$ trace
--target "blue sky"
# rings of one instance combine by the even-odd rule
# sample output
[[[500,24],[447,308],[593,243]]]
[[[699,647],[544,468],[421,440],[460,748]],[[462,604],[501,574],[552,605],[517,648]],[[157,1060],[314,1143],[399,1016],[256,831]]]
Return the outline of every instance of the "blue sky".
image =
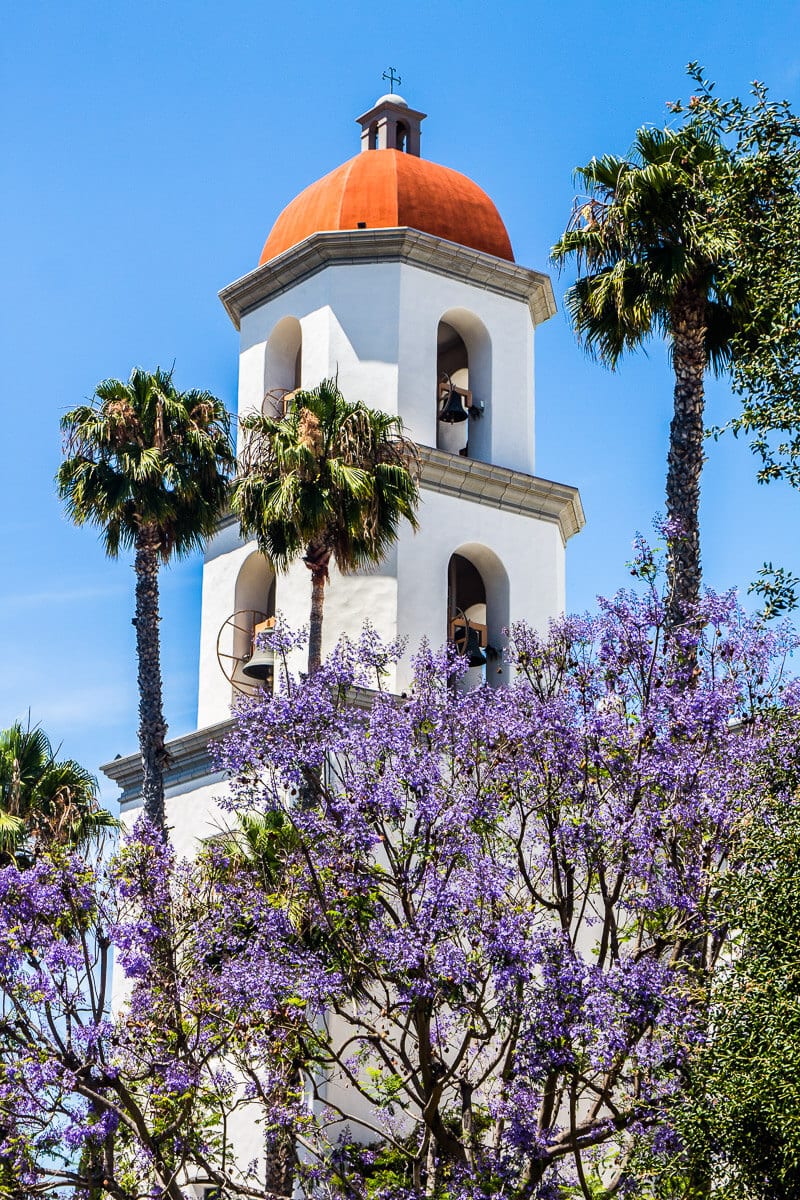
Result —
[[[662,0],[604,6],[579,0],[567,4],[444,2],[389,5],[151,0],[35,2],[6,7],[0,61],[0,110],[4,145],[0,210],[5,303],[2,330],[5,426],[0,537],[0,724],[31,712],[64,751],[91,766],[134,748],[137,724],[130,564],[105,560],[94,531],[69,526],[51,484],[60,456],[59,415],[91,394],[100,378],[175,361],[178,385],[207,387],[234,404],[238,338],[217,298],[218,289],[253,267],[276,214],[300,189],[357,151],[356,117],[385,90],[380,73],[394,64],[408,102],[426,112],[422,154],[466,173],[487,189],[504,216],[519,263],[546,270],[548,249],[566,224],[573,196],[572,169],[596,153],[625,152],[639,123],[665,123],[665,102],[690,92],[684,65],[700,59],[724,95],[744,93],[753,77],[800,105],[799,4],[781,0],[757,7],[749,0]],[[661,509],[672,385],[665,350],[657,343],[613,375],[584,357],[561,312],[537,334],[537,473],[580,486],[589,524],[568,551],[568,605],[581,610],[625,582],[631,537]],[[704,568],[710,586],[745,588],[765,558],[800,571],[796,532],[800,497],[783,486],[758,487],[747,446],[729,439],[709,446],[702,505]],[[167,715],[173,737],[194,724],[200,569],[191,559],[163,574],[163,654]],[[710,385],[708,423],[723,421],[733,403],[723,383]],[[568,280],[554,278],[559,301]]]

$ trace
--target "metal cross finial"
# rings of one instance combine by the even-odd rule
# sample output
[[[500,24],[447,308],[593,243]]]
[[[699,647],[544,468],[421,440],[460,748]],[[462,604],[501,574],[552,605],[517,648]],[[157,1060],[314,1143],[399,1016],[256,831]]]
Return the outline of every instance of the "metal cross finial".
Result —
[[[390,85],[390,93],[393,94],[394,90],[394,84],[397,83],[398,85],[402,83],[401,77],[395,73],[395,68],[391,67],[382,74],[382,79],[389,81]]]

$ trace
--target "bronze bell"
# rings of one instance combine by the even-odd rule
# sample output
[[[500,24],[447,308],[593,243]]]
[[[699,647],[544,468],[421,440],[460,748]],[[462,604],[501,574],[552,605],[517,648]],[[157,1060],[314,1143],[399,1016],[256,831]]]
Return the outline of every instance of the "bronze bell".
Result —
[[[267,647],[257,647],[242,666],[242,674],[255,681],[266,682],[272,678],[274,671],[274,651]]]
[[[242,663],[242,674],[247,678],[267,685],[269,691],[273,689],[275,654],[269,640],[269,635],[275,625],[275,618],[271,617],[254,625],[252,640],[252,651],[249,657]]]
[[[471,625],[468,619],[464,621],[458,620],[453,624],[453,641],[459,654],[466,657],[470,668],[485,666],[487,659],[481,644],[481,634],[479,630]]]
[[[447,423],[456,423],[466,421],[468,414],[465,399],[455,388],[451,387],[439,411],[438,420]]]

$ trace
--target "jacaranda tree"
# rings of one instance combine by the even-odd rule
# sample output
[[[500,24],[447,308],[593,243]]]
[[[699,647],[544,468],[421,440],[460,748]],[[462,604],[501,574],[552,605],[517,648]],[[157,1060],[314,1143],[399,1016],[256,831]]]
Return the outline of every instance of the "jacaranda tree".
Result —
[[[782,675],[792,638],[747,621],[730,596],[704,598],[700,621],[665,638],[666,608],[652,588],[642,596],[619,595],[592,617],[564,620],[545,638],[515,627],[512,654],[519,675],[506,689],[458,690],[451,681],[464,662],[421,648],[413,688],[401,699],[375,687],[396,653],[367,629],[357,647],[343,642],[315,674],[245,703],[219,760],[231,776],[226,802],[238,840],[212,842],[193,863],[179,863],[154,829],[141,824],[111,869],[82,857],[0,872],[0,1120],[12,1129],[0,1151],[13,1159],[32,1197],[59,1183],[116,1197],[179,1197],[184,1181],[201,1180],[231,1196],[265,1195],[264,1161],[236,1162],[236,1123],[243,1112],[269,1145],[276,1127],[291,1132],[297,1182],[328,1197],[609,1197],[636,1187],[635,1155],[643,1140],[668,1149],[689,1061],[706,1039],[709,989],[725,957],[730,922],[719,884],[737,869],[743,839],[769,817],[760,764],[784,752],[772,729],[776,708],[793,719],[799,700]],[[131,996],[111,1016],[104,992],[112,949]],[[286,1093],[286,1061],[303,1064],[304,1095]],[[163,944],[172,938],[173,977],[164,978]]]
[[[363,663],[385,668],[387,652],[368,634],[357,651],[343,647],[310,684],[245,710],[222,758],[233,779],[231,808],[275,813],[292,822],[298,846],[285,862],[291,894],[325,945],[320,960],[341,979],[330,995],[322,1028],[317,1016],[305,1026],[308,1083],[333,1130],[356,1129],[393,1158],[395,1177],[414,1193],[451,1194],[461,1188],[485,1195],[548,1196],[562,1184],[597,1198],[634,1183],[628,1160],[641,1131],[667,1130],[692,1045],[706,1039],[707,992],[725,945],[727,922],[715,904],[720,878],[734,865],[743,829],[761,819],[759,794],[751,788],[752,769],[771,736],[762,705],[781,701],[780,683],[767,662],[789,644],[743,620],[730,596],[704,600],[702,636],[686,630],[665,640],[666,610],[653,590],[643,601],[620,595],[594,619],[565,621],[545,640],[520,627],[513,631],[519,682],[505,690],[460,693],[449,685],[453,663],[423,651],[413,690],[404,700],[379,692],[366,710],[347,705],[352,686],[368,682]],[[334,1157],[318,1152],[344,1192],[360,1187],[371,1159],[340,1145]],[[351,1092],[337,1090],[334,1104],[329,1083],[345,1079]]]

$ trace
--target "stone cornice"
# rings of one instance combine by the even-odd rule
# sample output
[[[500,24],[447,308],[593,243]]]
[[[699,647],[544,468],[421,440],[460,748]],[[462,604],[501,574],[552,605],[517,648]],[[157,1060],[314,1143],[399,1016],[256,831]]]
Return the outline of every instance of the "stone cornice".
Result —
[[[165,790],[188,783],[219,775],[211,759],[209,745],[222,739],[233,727],[233,720],[228,720],[190,733],[167,743],[170,762],[164,774]],[[137,752],[113,760],[100,768],[107,777],[118,784],[121,790],[120,804],[123,809],[128,805],[139,800],[141,796],[142,772],[141,755]]]
[[[585,518],[578,488],[507,468],[478,461],[422,445],[417,445],[421,471],[420,488],[558,524],[564,543],[585,526]],[[217,532],[236,524],[238,519],[228,511],[218,521]]]
[[[516,299],[527,301],[535,326],[555,315],[556,307],[550,276],[414,229],[399,227],[395,228],[335,231],[317,233],[224,288],[218,295],[237,329],[245,314],[329,265],[347,263],[402,262]]]
[[[230,719],[193,732],[168,742],[167,746],[170,762],[164,774],[165,791],[192,783],[199,787],[204,783],[222,782],[225,777],[212,760],[209,746],[224,739],[234,728],[234,720]],[[119,801],[122,811],[141,802],[142,772],[141,754],[137,752],[114,760],[101,766],[101,771],[121,788]],[[375,692],[365,688],[351,688],[347,698],[352,705],[364,709],[369,707]]]
[[[511,469],[459,456],[425,446],[419,446],[422,488],[558,524],[564,543],[583,528],[585,519],[578,489]]]

